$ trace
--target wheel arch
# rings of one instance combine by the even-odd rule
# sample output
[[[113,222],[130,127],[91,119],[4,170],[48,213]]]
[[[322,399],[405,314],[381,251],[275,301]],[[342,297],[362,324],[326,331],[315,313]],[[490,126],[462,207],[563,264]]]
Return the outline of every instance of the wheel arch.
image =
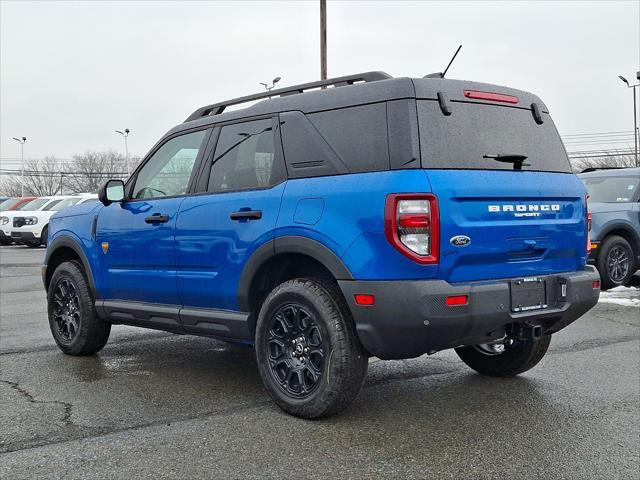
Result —
[[[631,227],[625,224],[613,224],[604,229],[600,236],[600,243],[602,244],[609,237],[613,235],[617,235],[627,240],[632,248],[635,257],[640,256],[640,235]]]
[[[256,286],[256,282],[269,266],[275,266],[282,262],[291,263],[293,259],[303,262],[308,266],[314,265],[314,271],[322,276],[329,275],[335,280],[353,280],[352,274],[337,255],[327,247],[319,242],[306,237],[296,236],[284,236],[267,242],[258,248],[251,256],[243,268],[239,282],[238,291],[238,301],[241,311],[252,312],[252,296]],[[297,265],[302,268],[305,264]]]
[[[95,298],[96,290],[90,263],[83,249],[76,241],[69,237],[58,237],[48,246],[44,262],[46,269],[43,276],[43,280],[46,292],[48,290],[51,278],[57,266],[66,261],[73,260],[80,261],[84,269],[84,273],[87,278],[92,296]]]

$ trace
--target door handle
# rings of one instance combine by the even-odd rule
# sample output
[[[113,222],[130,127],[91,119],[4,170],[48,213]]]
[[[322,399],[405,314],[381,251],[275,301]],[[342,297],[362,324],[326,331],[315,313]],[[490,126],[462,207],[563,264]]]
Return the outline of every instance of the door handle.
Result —
[[[165,214],[153,214],[155,215],[147,216],[145,219],[145,223],[151,224],[158,223],[165,223],[169,221],[169,216]]]
[[[242,210],[240,211],[232,212],[229,219],[238,221],[245,220],[258,220],[262,218],[262,211],[256,210]]]

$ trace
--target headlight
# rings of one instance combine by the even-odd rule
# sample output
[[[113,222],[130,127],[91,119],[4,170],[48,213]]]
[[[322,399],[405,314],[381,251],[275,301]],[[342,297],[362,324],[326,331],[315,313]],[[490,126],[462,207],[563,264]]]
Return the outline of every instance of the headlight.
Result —
[[[1,216],[3,217],[0,217],[0,225],[7,225],[5,224],[9,223],[9,218],[5,216]]]
[[[25,221],[24,225],[36,225],[38,222],[38,218],[36,217],[25,217],[24,221]]]

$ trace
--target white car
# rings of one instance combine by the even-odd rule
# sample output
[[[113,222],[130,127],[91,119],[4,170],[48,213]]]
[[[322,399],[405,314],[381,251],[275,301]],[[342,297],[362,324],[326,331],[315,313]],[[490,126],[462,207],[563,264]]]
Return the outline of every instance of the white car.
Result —
[[[4,211],[0,213],[0,242],[4,245],[8,245],[12,243],[11,234],[14,216],[20,215],[24,212],[38,211],[58,200],[58,197],[38,197],[21,205],[14,210]]]
[[[11,221],[2,227],[6,234],[6,227],[10,227],[10,237],[16,243],[24,244],[30,247],[36,247],[42,245],[47,246],[48,228],[49,219],[57,212],[65,208],[75,205],[91,201],[97,202],[97,195],[85,195],[64,196],[50,197],[52,199],[37,210],[12,212]]]

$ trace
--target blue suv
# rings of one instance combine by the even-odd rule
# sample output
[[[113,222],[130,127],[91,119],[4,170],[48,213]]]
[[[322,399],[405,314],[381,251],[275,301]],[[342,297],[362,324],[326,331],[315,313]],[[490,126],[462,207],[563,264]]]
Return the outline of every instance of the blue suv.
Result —
[[[43,277],[52,335],[62,351],[71,355],[93,355],[106,344],[112,324],[127,324],[254,345],[260,374],[270,396],[286,412],[306,419],[327,416],[344,409],[358,394],[366,374],[369,356],[401,360],[452,348],[474,370],[490,376],[512,376],[532,368],[545,355],[552,335],[594,307],[599,297],[599,273],[587,263],[588,229],[585,185],[572,173],[564,147],[544,103],[533,94],[493,85],[439,78],[393,78],[383,72],[369,72],[252,95],[200,108],[160,139],[126,183],[110,179],[99,191],[100,204],[71,207],[51,218]],[[228,107],[249,102],[253,105],[231,112]]]

